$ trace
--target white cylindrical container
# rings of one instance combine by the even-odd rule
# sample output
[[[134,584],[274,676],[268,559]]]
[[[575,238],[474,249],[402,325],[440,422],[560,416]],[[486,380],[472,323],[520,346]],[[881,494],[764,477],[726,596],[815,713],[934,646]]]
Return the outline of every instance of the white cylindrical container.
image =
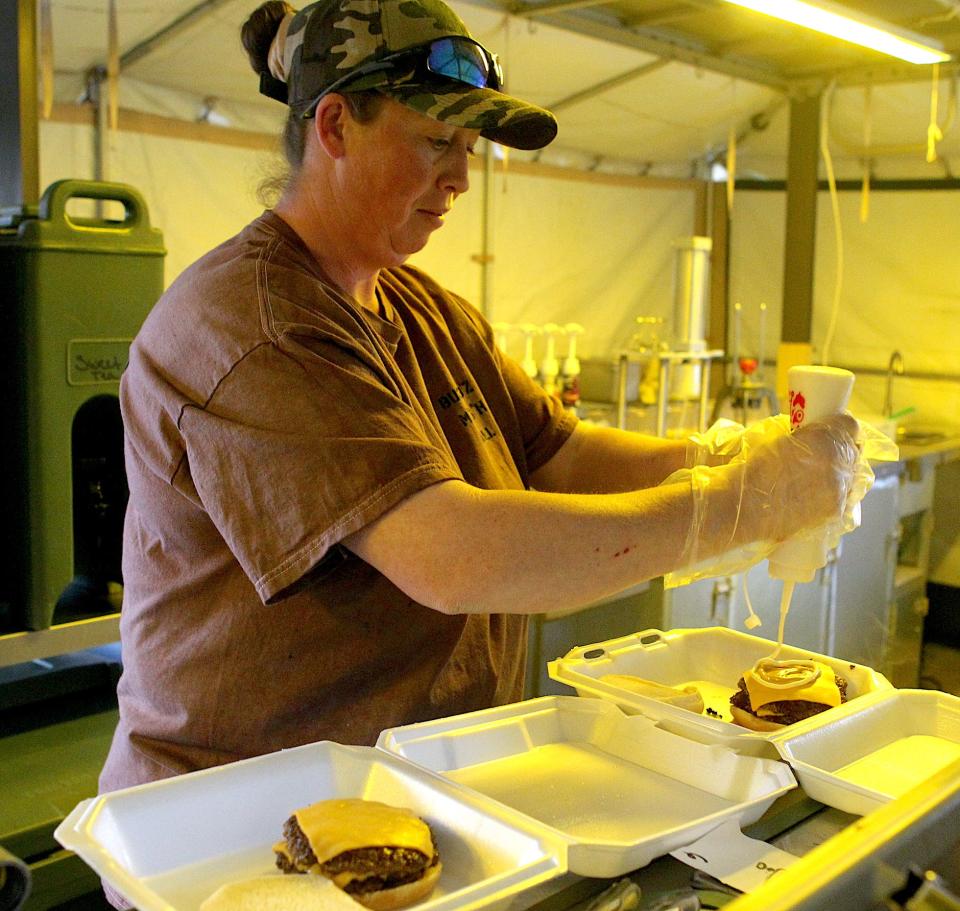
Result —
[[[704,236],[691,236],[676,239],[673,245],[676,252],[674,290],[673,337],[672,347],[674,351],[700,353],[707,349],[706,337],[707,329],[707,305],[709,294],[709,267],[712,239]],[[702,363],[675,365],[670,385],[671,398],[684,400],[699,397]]]
[[[788,371],[788,396],[792,431],[807,422],[822,419],[845,410],[848,404],[854,381],[854,374],[847,370],[822,366],[796,366]],[[790,582],[810,582],[817,570],[826,564],[828,550],[824,534],[824,539],[787,540],[769,555],[769,573],[771,577]]]

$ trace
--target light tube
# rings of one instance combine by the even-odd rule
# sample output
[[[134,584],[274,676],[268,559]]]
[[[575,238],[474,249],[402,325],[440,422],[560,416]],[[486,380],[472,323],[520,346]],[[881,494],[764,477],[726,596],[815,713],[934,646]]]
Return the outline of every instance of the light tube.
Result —
[[[876,19],[851,11],[828,0],[819,0],[816,4],[802,0],[727,0],[727,2],[836,37],[843,40],[916,64],[930,64],[950,60],[951,56],[942,50],[942,45],[932,39],[900,29]]]

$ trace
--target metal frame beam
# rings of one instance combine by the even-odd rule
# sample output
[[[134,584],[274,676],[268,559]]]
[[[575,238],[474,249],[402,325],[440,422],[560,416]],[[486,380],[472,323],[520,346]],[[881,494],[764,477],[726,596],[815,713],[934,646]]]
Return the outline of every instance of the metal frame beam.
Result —
[[[659,59],[644,64],[561,99],[548,105],[549,110],[555,112],[587,100],[618,86],[625,84],[662,68],[668,64],[667,60]]]
[[[551,8],[542,4],[497,2],[499,0],[469,0],[474,5],[525,18],[533,18],[561,29],[641,51],[669,61],[677,61],[705,70],[720,73],[764,85],[785,93],[790,90],[790,82],[780,73],[731,56],[719,57],[701,44],[662,34],[652,29],[631,26],[615,17],[608,11],[584,8],[580,0],[569,0],[579,7],[575,9],[566,7],[567,0],[561,0]]]
[[[232,0],[203,0],[173,20],[165,26],[121,55],[120,62],[121,70],[127,67],[146,56],[157,46],[231,1]]]
[[[918,68],[914,65],[892,61],[852,67],[836,71],[811,69],[789,72],[761,66],[751,61],[653,27],[659,20],[655,17],[646,22],[641,18],[634,22],[621,20],[609,10],[597,9],[610,4],[613,0],[546,0],[540,3],[503,0],[469,0],[472,4],[522,18],[541,21],[565,30],[637,49],[657,56],[764,85],[792,96],[802,96],[819,93],[830,80],[844,86],[918,81]],[[960,71],[960,60],[940,64],[941,79]],[[697,8],[711,6],[706,0],[684,0],[691,8],[689,14],[694,14]],[[682,9],[670,11],[662,17],[665,22],[681,18]],[[919,78],[928,78],[928,72],[921,72]]]

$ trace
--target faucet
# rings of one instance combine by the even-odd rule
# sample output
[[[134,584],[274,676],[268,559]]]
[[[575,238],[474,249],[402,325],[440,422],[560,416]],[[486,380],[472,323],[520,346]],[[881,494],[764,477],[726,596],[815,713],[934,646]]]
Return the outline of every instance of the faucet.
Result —
[[[904,366],[902,354],[899,350],[894,350],[889,360],[886,377],[886,386],[884,403],[883,408],[883,416],[887,418],[891,417],[893,412],[892,393],[893,379],[894,375],[903,375],[904,371]]]

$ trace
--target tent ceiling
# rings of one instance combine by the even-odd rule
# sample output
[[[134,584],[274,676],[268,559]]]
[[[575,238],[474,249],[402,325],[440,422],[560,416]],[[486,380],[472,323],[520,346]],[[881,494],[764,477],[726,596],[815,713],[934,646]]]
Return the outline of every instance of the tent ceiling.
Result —
[[[721,154],[732,128],[744,142],[741,163],[769,176],[780,176],[761,162],[786,159],[786,103],[789,93],[836,79],[838,84],[888,86],[874,101],[872,133],[898,149],[924,141],[929,113],[930,67],[916,67],[714,0],[450,0],[477,38],[495,49],[505,61],[508,91],[557,110],[562,129],[553,153],[580,159],[569,163],[589,167],[591,161],[626,162],[629,169],[687,176],[693,164]],[[239,27],[257,0],[166,0],[161,4],[119,4],[122,75],[141,84],[279,115],[279,105],[261,97],[238,41]],[[107,0],[52,0],[55,66],[62,79],[72,74],[75,82],[106,60]],[[936,39],[960,57],[960,0],[846,0],[846,5]],[[960,157],[960,141],[946,130],[943,155]],[[940,73],[955,77],[956,65],[950,62]],[[944,89],[944,110],[951,101]]]
[[[848,81],[915,76],[916,68],[892,62],[892,58],[717,0],[523,0],[509,7],[514,14],[629,43],[655,54],[780,87],[809,79],[840,78]],[[960,4],[949,0],[845,0],[844,7],[942,42],[948,52],[960,52]]]

